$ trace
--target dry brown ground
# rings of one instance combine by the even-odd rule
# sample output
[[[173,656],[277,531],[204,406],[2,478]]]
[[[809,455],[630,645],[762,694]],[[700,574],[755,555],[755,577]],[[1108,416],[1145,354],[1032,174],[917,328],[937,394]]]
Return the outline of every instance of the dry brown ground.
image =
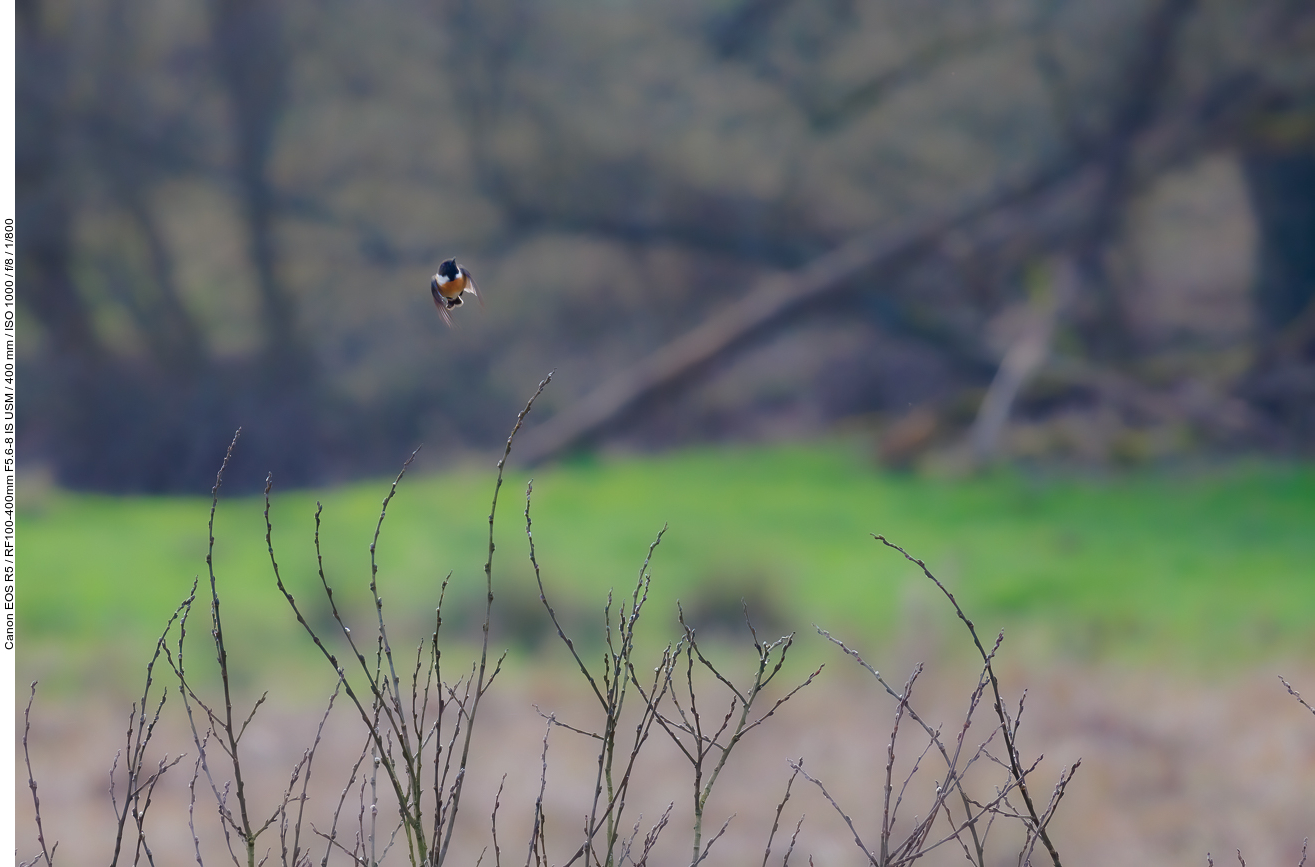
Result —
[[[1081,757],[1082,764],[1052,830],[1066,864],[1204,864],[1207,850],[1221,863],[1235,863],[1233,850],[1241,847],[1250,865],[1297,865],[1304,836],[1315,833],[1315,717],[1287,695],[1275,676],[1278,666],[1231,672],[1215,678],[1058,661],[1048,666],[1002,670],[1008,695],[1030,689],[1021,747],[1026,755],[1047,754],[1035,785],[1047,795],[1061,767]],[[880,795],[893,703],[836,658],[819,681],[741,745],[709,806],[708,834],[736,814],[706,864],[761,864],[768,830],[789,773],[786,759],[802,757],[809,771],[823,780],[871,843],[880,819]],[[490,813],[499,779],[507,774],[498,824],[503,863],[524,862],[532,806],[539,787],[544,724],[533,705],[575,724],[587,724],[592,710],[580,685],[558,669],[519,668],[498,682],[481,712],[454,863],[473,864],[489,842]],[[122,740],[127,708],[97,695],[80,702],[39,699],[30,741],[48,839],[60,841],[56,864],[108,864],[114,827],[107,795],[108,768]],[[316,726],[319,710],[279,707],[277,695],[256,718],[243,743],[255,813],[268,812]],[[661,733],[655,733],[637,773],[629,825],[640,810],[645,831],[669,801],[676,804],[655,863],[688,863],[690,813],[687,765]],[[549,850],[558,862],[576,844],[593,783],[594,755],[589,740],[558,728],[550,736],[547,773]],[[196,864],[188,827],[188,789],[194,752],[175,708],[167,714],[152,757],[185,751],[188,757],[166,776],[152,804],[148,828],[157,864]],[[847,829],[816,788],[798,781],[769,863],[779,864],[786,837],[802,813],[806,817],[792,864],[845,865],[863,863]],[[310,809],[315,827],[322,829],[363,741],[349,707],[337,707],[317,759]],[[940,659],[930,664],[918,688],[924,716],[956,730],[973,671]],[[210,793],[199,795],[196,822],[206,865],[228,863]],[[23,778],[18,788],[20,859],[36,852],[31,800]],[[932,781],[918,779],[909,788],[907,813],[917,813],[929,801]],[[1315,669],[1281,671],[1315,697]],[[926,863],[964,864],[962,853],[947,845]],[[1016,852],[1001,835],[996,864],[1016,863]],[[342,827],[359,828],[359,797],[354,794]],[[270,830],[260,846],[279,862],[277,831]],[[906,760],[922,746],[901,734],[901,754]],[[313,863],[320,863],[324,844],[312,840]],[[407,863],[402,851],[394,851],[386,863]]]

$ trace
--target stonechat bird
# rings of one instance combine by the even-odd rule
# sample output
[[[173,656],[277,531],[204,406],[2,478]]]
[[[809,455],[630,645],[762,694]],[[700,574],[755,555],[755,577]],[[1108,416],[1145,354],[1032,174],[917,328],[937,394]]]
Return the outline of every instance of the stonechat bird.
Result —
[[[455,258],[442,261],[433,277],[431,283],[431,291],[435,304],[445,323],[451,328],[452,318],[451,310],[463,304],[463,294],[469,294],[475,296],[482,306],[482,302],[474,279],[466,269],[458,265]]]

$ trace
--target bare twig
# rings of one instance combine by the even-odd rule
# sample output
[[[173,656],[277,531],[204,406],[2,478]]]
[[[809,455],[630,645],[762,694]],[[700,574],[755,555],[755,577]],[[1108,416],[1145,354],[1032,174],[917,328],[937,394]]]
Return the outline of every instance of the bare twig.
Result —
[[[567,863],[583,858],[585,863],[615,864],[619,845],[624,853],[627,847],[620,839],[625,802],[634,766],[656,720],[656,710],[651,698],[665,690],[660,665],[651,692],[645,693],[633,666],[634,634],[647,598],[651,577],[648,571],[654,552],[666,531],[665,526],[650,546],[627,604],[624,598],[618,607],[615,633],[613,629],[611,592],[604,612],[606,649],[601,672],[596,676],[583,661],[573,642],[566,634],[548,600],[537,558],[532,530],[531,503],[533,481],[527,485],[525,518],[529,555],[540,591],[540,599],[577,666],[599,702],[603,723],[600,731],[590,731],[549,718],[550,723],[595,740],[599,743],[594,795],[585,824],[584,840]],[[645,701],[644,709],[635,728],[628,755],[618,769],[617,739],[628,688],[633,683]],[[601,862],[595,848],[595,837],[602,833],[606,859]]]
[[[146,668],[146,678],[142,693],[130,712],[125,744],[126,754],[125,762],[126,786],[122,806],[118,806],[115,791],[115,776],[119,755],[117,755],[110,776],[110,797],[116,813],[117,827],[111,865],[117,865],[123,852],[124,832],[130,817],[136,829],[134,864],[138,862],[144,853],[152,861],[145,837],[145,819],[155,787],[162,775],[181,760],[181,755],[169,762],[167,755],[159,761],[154,772],[146,771],[146,752],[166,702],[168,691],[162,691],[155,703],[155,710],[149,721],[147,717],[153,683],[154,667],[162,655],[169,659],[168,640],[174,625],[186,617],[195,598],[197,584],[195,580],[190,593],[177,607],[168,620]]]
[[[667,827],[675,802],[669,802],[658,822],[652,827],[646,836],[640,858],[634,862],[635,867],[642,867],[647,864],[649,856],[661,833]]]
[[[500,805],[502,793],[506,782],[506,774],[504,773],[497,792],[495,796],[495,801],[491,816],[491,823],[492,839],[495,857],[494,867],[500,867],[500,849],[497,837],[497,816]]]
[[[1281,676],[1278,677],[1280,681],[1291,695],[1305,708],[1315,714],[1315,708],[1305,701],[1300,694],[1290,684],[1290,683]]]
[[[546,820],[544,813],[544,805],[547,777],[547,757],[549,741],[549,736],[556,718],[549,715],[543,739],[543,745],[541,757],[541,772],[540,789],[535,804],[532,833],[531,832],[526,864],[528,866],[542,843]]]
[[[850,831],[857,846],[863,852],[875,863],[875,857],[862,838],[849,815],[843,810],[821,781],[809,775],[802,767],[800,763],[791,762],[790,767],[807,781],[816,785],[826,799],[841,818]]]
[[[924,562],[911,556],[905,549],[889,541],[882,535],[874,534],[874,538],[883,544],[898,551],[909,561],[919,566],[925,576],[932,581],[949,601],[968,630],[988,672],[994,699],[993,706],[999,718],[1010,771],[1017,783],[1033,828],[1045,846],[1055,866],[1062,867],[1058,852],[1046,831],[1046,827],[1035,807],[1026,783],[1024,772],[1020,764],[1009,719],[1003,703],[998,681],[991,663],[991,655],[983,646],[973,623],[966,615],[951,592],[929,570]]]
[[[893,814],[891,802],[893,775],[896,751],[896,742],[901,721],[907,709],[913,686],[922,670],[922,665],[918,664],[906,684],[898,705],[887,750],[887,762],[885,772],[882,825],[880,849],[880,863],[884,864],[889,862],[890,856],[889,844],[892,831]]]
[[[38,792],[38,787],[33,774],[30,756],[28,738],[30,731],[30,715],[36,692],[38,681],[32,681],[30,688],[30,696],[24,714],[24,732],[22,741],[24,758],[28,773],[28,783],[32,796],[34,804],[38,844],[41,850],[41,857],[48,867],[54,867],[53,857],[58,845],[58,841],[48,849],[45,838]]]
[[[785,806],[789,799],[792,786],[800,771],[796,768],[789,779],[782,799],[777,806],[773,824],[766,845],[762,865],[766,867],[770,855],[772,842],[779,827],[781,816]],[[803,759],[799,758],[796,764],[802,768]],[[792,837],[790,849],[793,848],[794,837]],[[788,850],[784,860],[788,862]],[[796,827],[795,836],[799,833]],[[799,823],[802,824],[802,816]]]
[[[758,658],[752,682],[745,688],[737,687],[699,649],[694,629],[688,625],[681,610],[680,620],[685,636],[676,647],[666,652],[659,670],[675,716],[660,711],[658,694],[644,696],[657,722],[691,765],[693,771],[692,790],[694,821],[691,866],[706,858],[707,848],[702,846],[702,826],[706,804],[731,753],[744,736],[815,679],[822,667],[813,672],[758,720],[750,722],[752,708],[764,688],[781,670],[793,641],[793,633],[769,643],[758,642],[752,623],[748,623]],[[695,684],[694,664],[695,660],[731,693],[728,709],[714,730],[705,729]],[[672,678],[683,654],[685,660],[683,684],[678,693]],[[688,744],[682,740],[681,734],[691,735]]]

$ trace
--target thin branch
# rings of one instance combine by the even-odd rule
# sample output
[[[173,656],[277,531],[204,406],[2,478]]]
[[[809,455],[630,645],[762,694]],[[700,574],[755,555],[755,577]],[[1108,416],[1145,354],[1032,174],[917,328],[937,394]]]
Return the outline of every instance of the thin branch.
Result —
[[[30,696],[24,714],[24,732],[22,742],[25,763],[28,771],[28,784],[33,798],[38,836],[38,843],[41,849],[41,856],[48,867],[54,867],[53,856],[59,842],[47,849],[38,794],[38,787],[33,775],[29,749],[28,738],[30,731],[30,713],[35,697],[38,681],[33,680],[30,687]]]
[[[766,867],[770,855],[772,842],[779,827],[781,816],[785,806],[789,799],[792,786],[799,772],[797,767],[789,779],[782,799],[778,804],[775,812],[774,821],[766,844],[762,866]],[[798,767],[802,767],[803,761],[802,756],[796,763]],[[788,852],[784,860],[788,860]],[[798,827],[795,833],[797,837]],[[793,837],[791,847],[793,849]]]
[[[988,672],[994,697],[994,708],[1000,720],[1002,733],[1009,762],[1009,768],[1017,783],[1033,826],[1051,857],[1055,867],[1062,867],[1058,852],[1046,831],[1045,826],[1037,812],[1026,784],[1000,691],[998,680],[991,664],[991,656],[983,646],[973,623],[966,615],[951,592],[929,570],[923,561],[913,557],[901,547],[889,541],[882,535],[874,534],[874,538],[883,544],[898,551],[909,561],[920,567],[925,576],[935,584],[950,602],[961,620],[967,628]]]
[[[1300,704],[1315,715],[1315,708],[1305,701],[1299,693],[1280,675],[1279,680],[1285,687],[1290,695],[1297,699]]]

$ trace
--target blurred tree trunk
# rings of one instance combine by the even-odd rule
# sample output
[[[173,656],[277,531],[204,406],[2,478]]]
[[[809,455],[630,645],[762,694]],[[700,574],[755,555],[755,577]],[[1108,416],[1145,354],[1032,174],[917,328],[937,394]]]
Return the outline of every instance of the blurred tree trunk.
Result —
[[[1307,151],[1253,152],[1244,157],[1244,168],[1259,234],[1258,265],[1253,297],[1257,320],[1259,344],[1253,369],[1243,391],[1287,432],[1291,445],[1301,449],[1315,444],[1315,151]]]
[[[1315,299],[1315,152],[1251,153],[1244,160],[1244,168],[1259,234],[1258,271],[1254,294],[1258,323],[1267,338],[1274,339],[1298,320]]]
[[[261,308],[265,345],[253,379],[235,387],[226,410],[241,420],[246,448],[256,465],[276,473],[280,480],[303,484],[318,478],[322,467],[326,394],[321,393],[310,344],[297,327],[296,303],[283,278],[277,234],[280,200],[271,176],[270,163],[279,126],[289,101],[291,61],[285,18],[288,5],[266,0],[210,0],[210,45],[219,78],[229,100],[235,175]]]
[[[43,4],[35,0],[20,0],[16,6],[17,52],[16,123],[17,239],[21,256],[22,299],[40,321],[52,342],[54,353],[66,370],[87,369],[104,355],[89,312],[72,279],[70,265],[73,253],[73,168],[70,155],[74,124],[67,84],[69,53],[67,34],[45,19]]]
[[[1071,244],[1083,286],[1088,287],[1086,301],[1078,305],[1074,322],[1091,356],[1108,361],[1129,356],[1131,347],[1127,314],[1106,266],[1106,253],[1119,233],[1134,186],[1133,158],[1138,140],[1157,120],[1166,90],[1173,78],[1178,37],[1197,5],[1197,0],[1162,0],[1149,11],[1127,62],[1101,141],[1095,144],[1094,162],[1099,179],[1085,228]]]
[[[151,352],[157,370],[174,380],[194,380],[208,364],[205,334],[183,302],[172,253],[150,196],[155,182],[197,167],[186,119],[174,113],[161,113],[151,101],[149,91],[134,67],[134,59],[143,52],[141,25],[134,0],[111,0],[106,5],[105,37],[97,43],[95,95],[86,111],[85,121],[89,134],[98,144],[88,155],[97,173],[141,240],[145,255],[144,273],[133,273],[130,286],[124,287],[125,303]]]
[[[155,297],[150,302],[136,305],[133,310],[138,325],[146,335],[159,368],[165,373],[190,379],[198,375],[208,363],[205,339],[200,329],[182,302],[175,275],[174,261],[154,213],[139,186],[120,191],[121,202],[134,223],[146,246]]]
[[[297,331],[295,304],[281,278],[276,238],[277,197],[268,170],[277,128],[287,104],[290,66],[281,4],[255,0],[211,0],[211,46],[220,78],[229,98],[235,149],[235,171],[245,220],[250,253],[256,273],[265,334],[265,352],[269,375],[281,381],[304,382],[312,372],[308,353]]]

